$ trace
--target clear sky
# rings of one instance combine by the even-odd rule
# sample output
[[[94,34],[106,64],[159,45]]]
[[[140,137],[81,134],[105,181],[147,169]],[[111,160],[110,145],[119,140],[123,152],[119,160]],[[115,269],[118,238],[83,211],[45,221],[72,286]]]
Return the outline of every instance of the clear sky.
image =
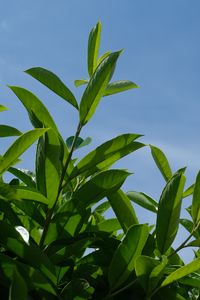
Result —
[[[80,99],[83,89],[76,89],[73,84],[73,80],[87,77],[86,58],[88,33],[99,19],[103,24],[101,51],[125,49],[118,62],[114,79],[128,79],[137,83],[141,88],[103,99],[94,117],[82,132],[82,137],[91,136],[94,141],[88,149],[92,149],[99,144],[121,133],[140,133],[146,136],[142,138],[143,142],[153,144],[163,149],[167,156],[174,171],[186,165],[187,185],[193,182],[200,165],[200,140],[199,136],[200,120],[200,61],[199,57],[200,49],[200,0],[125,0],[121,1],[111,0],[78,0],[69,1],[65,0],[37,0],[33,1],[21,0],[0,1],[0,103],[8,106],[10,110],[1,114],[1,124],[9,124],[15,126],[23,132],[31,128],[26,112],[14,95],[5,85],[19,85],[31,90],[40,97],[53,115],[64,137],[73,136],[77,121],[77,114],[73,109],[22,71],[34,66],[41,66],[51,70],[57,74],[75,94]],[[127,168],[134,173],[124,186],[124,190],[134,190],[143,191],[157,199],[164,186],[164,182],[154,164],[147,148],[122,160],[118,167]],[[33,148],[24,158],[23,167],[33,168],[32,162]],[[154,217],[139,210],[138,214],[142,222],[152,221]],[[11,139],[1,139],[1,153],[11,143]],[[188,206],[189,201],[185,200]]]

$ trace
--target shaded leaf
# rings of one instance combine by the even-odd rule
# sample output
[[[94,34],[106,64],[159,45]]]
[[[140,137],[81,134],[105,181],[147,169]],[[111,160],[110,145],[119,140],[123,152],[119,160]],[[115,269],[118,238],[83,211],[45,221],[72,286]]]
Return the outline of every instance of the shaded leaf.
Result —
[[[132,152],[133,152],[144,146],[144,144],[137,142],[133,141],[142,135],[136,134],[124,134],[119,136],[104,143],[86,155],[75,167],[70,177],[72,178],[83,173],[86,177],[98,171],[106,169],[112,165],[116,161]]]
[[[65,85],[60,79],[59,77],[52,72],[46,69],[39,67],[35,67],[25,71],[26,73],[30,75],[37,80],[47,87],[59,96],[75,107],[77,110],[78,108],[78,104],[73,94]]]
[[[168,161],[164,153],[158,148],[154,146],[150,145],[151,151],[151,153],[156,164],[161,173],[166,181],[168,181],[172,176],[172,172]]]
[[[185,181],[185,176],[181,171],[176,173],[166,185],[163,191],[159,202],[157,215],[156,228],[156,236],[158,248],[161,254],[165,253],[169,248],[174,240],[178,229],[181,206],[182,195]]]
[[[91,143],[92,139],[89,137],[88,136],[85,140],[80,137],[79,136],[76,140],[76,141],[75,145],[74,150],[79,149],[82,147],[83,147]],[[68,148],[68,149],[72,149],[71,148],[74,138],[74,136],[70,136],[68,139],[67,137],[66,144]]]
[[[9,296],[9,300],[14,300],[18,299],[23,300],[27,300],[28,292],[27,286],[26,283],[23,278],[17,270],[17,268],[14,272],[12,282],[10,287]]]
[[[200,220],[200,170],[197,175],[195,184],[194,189],[192,203],[191,213],[194,224],[198,224],[198,223]]]
[[[35,188],[36,186],[36,185],[35,181],[34,181],[32,176],[28,175],[26,171],[25,173],[25,170],[21,169],[13,168],[15,167],[10,167],[8,170],[8,172],[14,175],[18,178],[24,183],[28,186],[31,187]]]
[[[101,64],[97,67],[90,80],[83,94],[80,105],[80,123],[82,126],[86,124],[90,119],[94,113],[103,95],[108,83],[109,83],[111,75],[115,67],[118,58],[121,53],[121,51],[111,53],[108,57],[103,60]]]
[[[120,81],[113,82],[109,84],[108,84],[104,93],[104,96],[112,95],[118,93],[123,92],[130,89],[137,88],[139,87],[134,83],[132,81],[126,80],[122,80]]]
[[[126,195],[122,190],[118,190],[118,191],[107,196],[107,197],[114,212],[121,226],[125,233],[132,225],[138,224],[138,220],[135,213],[133,206],[131,204],[129,199]]]
[[[187,188],[184,192],[183,194],[183,198],[185,198],[193,194],[194,190],[194,184],[193,184]]]
[[[185,219],[180,219],[180,223],[189,233],[193,232],[193,233],[193,236],[197,238],[200,237],[198,231],[194,231],[194,233],[193,231],[194,229],[194,224],[191,220]]]
[[[0,125],[0,137],[18,136],[20,136],[22,133],[17,129],[13,127],[6,125]]]
[[[1,156],[0,163],[0,173],[2,173],[6,171],[9,167],[13,165],[18,158],[41,136],[49,129],[35,129],[30,131],[29,131],[20,136],[8,149],[2,157]]]
[[[109,268],[108,274],[108,278],[111,290],[114,290],[122,285],[129,277],[135,268],[135,262],[139,255],[140,256],[149,234],[148,227],[147,225],[135,225],[130,227],[125,237],[115,252]]]
[[[88,72],[91,77],[97,66],[98,55],[100,43],[101,31],[101,27],[102,27],[100,22],[99,21],[96,25],[91,31],[89,35],[88,44],[88,59],[87,57],[88,63]]]
[[[130,200],[144,208],[155,213],[157,213],[158,207],[158,203],[153,199],[144,193],[140,192],[132,191],[126,193]]]

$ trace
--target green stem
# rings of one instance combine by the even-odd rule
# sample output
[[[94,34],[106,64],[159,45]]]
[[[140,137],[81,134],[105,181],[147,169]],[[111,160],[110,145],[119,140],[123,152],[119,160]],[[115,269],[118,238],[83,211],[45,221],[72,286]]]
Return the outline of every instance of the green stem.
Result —
[[[43,247],[46,236],[49,226],[51,222],[52,216],[56,205],[63,188],[63,183],[68,166],[71,160],[72,156],[75,146],[77,140],[80,134],[80,132],[82,128],[81,124],[79,123],[77,128],[76,133],[74,137],[73,142],[64,166],[62,171],[60,180],[58,190],[57,196],[54,204],[52,208],[48,209],[44,226],[42,235],[40,241],[39,245],[41,248]]]

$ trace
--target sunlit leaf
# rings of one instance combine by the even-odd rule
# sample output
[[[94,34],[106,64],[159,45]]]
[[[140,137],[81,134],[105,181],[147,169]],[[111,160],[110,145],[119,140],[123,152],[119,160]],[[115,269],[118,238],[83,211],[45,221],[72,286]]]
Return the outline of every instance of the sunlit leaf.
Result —
[[[98,22],[95,27],[94,26],[89,35],[88,44],[88,72],[91,77],[97,66],[98,55],[100,43],[101,31],[101,27],[102,27],[100,22]]]
[[[35,129],[30,131],[29,131],[20,136],[8,149],[2,157],[1,156],[0,163],[0,173],[2,173],[6,171],[9,167],[13,165],[18,158],[41,136],[49,129]]]
[[[62,82],[60,78],[52,72],[46,69],[39,67],[35,67],[25,71],[26,73],[30,75],[34,78],[39,81],[44,85],[54,92],[62,98],[72,105],[77,109],[78,109],[78,104],[73,94],[72,93],[66,85]]]
[[[8,110],[8,108],[3,105],[0,105],[0,112],[2,112]]]
[[[194,190],[194,184],[193,184],[187,188],[184,192],[183,194],[183,198],[185,198],[193,194]]]
[[[112,95],[118,93],[123,92],[130,89],[137,88],[139,87],[134,83],[130,81],[126,80],[122,80],[120,81],[113,82],[109,84],[108,84],[104,93],[104,96]]]
[[[31,175],[27,174],[28,173],[24,171],[26,170],[21,169],[13,168],[15,167],[10,167],[8,170],[8,172],[14,175],[27,185],[27,186],[35,188],[36,186],[36,184]]]
[[[140,256],[149,234],[148,225],[135,225],[130,227],[125,237],[119,246],[114,254],[113,258],[109,267],[108,278],[111,290],[114,290],[121,286],[128,278],[135,269],[135,262],[139,255]]]
[[[182,195],[185,181],[185,177],[182,171],[176,173],[166,185],[163,191],[159,202],[157,215],[156,230],[156,235],[157,243],[159,251],[163,254],[168,250],[174,240],[178,229],[181,206]]]
[[[198,223],[200,220],[200,170],[197,175],[195,184],[194,189],[192,203],[192,207],[191,212],[192,218],[195,224],[199,224]]]
[[[35,189],[33,189],[25,187],[20,187],[20,186],[16,188],[17,196],[22,199],[34,201],[38,202],[49,205],[49,199],[48,199],[43,195],[40,193]]]
[[[130,200],[144,208],[155,213],[157,213],[158,207],[158,203],[153,199],[144,193],[140,192],[132,191],[126,193]]]
[[[75,80],[74,83],[75,86],[78,87],[86,84],[90,81],[86,79],[78,79],[80,80]]]
[[[20,136],[22,133],[17,129],[13,127],[6,125],[0,125],[0,137],[18,136]]]

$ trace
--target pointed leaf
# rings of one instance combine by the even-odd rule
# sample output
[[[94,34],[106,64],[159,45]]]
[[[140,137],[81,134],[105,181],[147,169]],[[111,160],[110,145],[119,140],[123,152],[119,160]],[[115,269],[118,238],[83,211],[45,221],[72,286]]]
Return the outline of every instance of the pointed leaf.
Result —
[[[172,172],[168,161],[164,153],[158,148],[154,146],[150,145],[151,151],[151,153],[156,164],[164,178],[167,182],[172,176]]]
[[[22,199],[34,201],[38,202],[49,205],[49,199],[48,199],[43,195],[40,193],[35,189],[28,188],[19,186],[19,187],[16,188],[17,196]]]
[[[97,66],[98,55],[100,43],[101,31],[101,24],[99,21],[96,25],[91,31],[89,35],[88,44],[88,72],[91,77]]]
[[[195,184],[194,189],[192,203],[192,208],[191,212],[192,218],[195,224],[199,224],[198,223],[200,220],[200,170],[197,175]]]
[[[120,81],[113,82],[109,84],[108,84],[106,89],[104,93],[104,96],[106,96],[118,93],[123,92],[130,89],[134,88],[138,88],[138,86],[134,83],[128,80],[122,80]]]
[[[37,80],[47,87],[59,96],[75,107],[77,110],[78,108],[78,104],[73,94],[72,93],[65,85],[57,75],[56,75],[52,72],[46,69],[39,67],[35,67],[25,71],[26,73],[30,75]]]
[[[198,258],[187,264],[173,272],[168,276],[167,275],[166,279],[162,282],[161,287],[163,287],[172,283],[179,280],[180,279],[190,274],[199,270],[200,268],[200,258]]]
[[[180,224],[190,233],[194,232],[193,233],[193,236],[197,238],[199,238],[200,236],[198,232],[199,231],[194,231],[194,224],[191,220],[185,219],[180,219]]]
[[[194,184],[193,184],[187,188],[184,192],[183,194],[183,198],[185,198],[193,194],[194,190]]]
[[[130,227],[125,237],[122,241],[114,254],[113,258],[109,267],[108,278],[111,290],[114,290],[121,286],[129,277],[135,268],[135,262],[139,255],[140,256],[144,246],[147,240],[149,232],[147,225],[135,225]]]
[[[108,196],[107,197],[114,212],[121,226],[125,233],[132,225],[138,224],[138,220],[135,213],[134,209],[130,202],[129,198],[127,196],[122,190],[119,190],[112,194],[111,194]]]
[[[113,71],[115,67],[118,58],[121,53],[121,51],[111,53],[108,57],[103,60],[101,64],[97,67],[90,80],[83,94],[80,105],[80,123],[82,126],[86,124],[92,116],[94,113],[100,101],[109,82]]]
[[[86,177],[98,171],[106,169],[112,165],[116,161],[132,152],[133,152],[145,145],[141,143],[135,142],[133,141],[142,135],[136,134],[124,134],[119,136],[104,143],[88,154],[80,161],[74,169],[70,177],[72,178],[83,173]]]
[[[6,171],[9,167],[13,165],[18,158],[41,136],[49,129],[35,129],[27,132],[22,135],[13,143],[2,157],[1,156],[0,163],[0,174]]]
[[[0,105],[0,112],[2,112],[8,110],[8,108],[2,105]]]
[[[20,136],[22,133],[17,129],[13,127],[6,125],[0,125],[0,137],[18,136]]]
[[[89,80],[85,79],[78,79],[80,80],[75,80],[74,83],[75,86],[78,87],[83,85],[88,84]]]
[[[14,175],[18,178],[24,183],[28,186],[31,187],[35,188],[36,186],[36,184],[31,175],[27,174],[27,172],[24,172],[26,171],[22,169],[22,170],[12,167],[11,166],[8,170],[8,172]]]
[[[149,278],[148,287],[148,291],[150,292],[154,290],[157,286],[161,279],[164,273],[168,263],[168,260],[166,256],[162,256],[162,259],[158,265],[154,267],[150,274]]]
[[[111,54],[111,51],[109,51],[105,53],[98,59],[97,63],[97,66],[107,57]]]
[[[155,213],[157,213],[158,207],[158,203],[153,199],[144,193],[140,192],[132,191],[126,193],[130,200],[144,208]]]
[[[26,283],[23,278],[17,270],[17,269],[14,271],[13,278],[10,288],[9,293],[9,300],[14,300],[18,299],[23,300],[27,300],[28,292]]]
[[[181,206],[182,195],[185,181],[185,177],[183,172],[177,172],[166,185],[163,191],[159,202],[157,215],[156,230],[156,235],[157,243],[159,251],[163,254],[168,250],[174,240],[178,229]]]

